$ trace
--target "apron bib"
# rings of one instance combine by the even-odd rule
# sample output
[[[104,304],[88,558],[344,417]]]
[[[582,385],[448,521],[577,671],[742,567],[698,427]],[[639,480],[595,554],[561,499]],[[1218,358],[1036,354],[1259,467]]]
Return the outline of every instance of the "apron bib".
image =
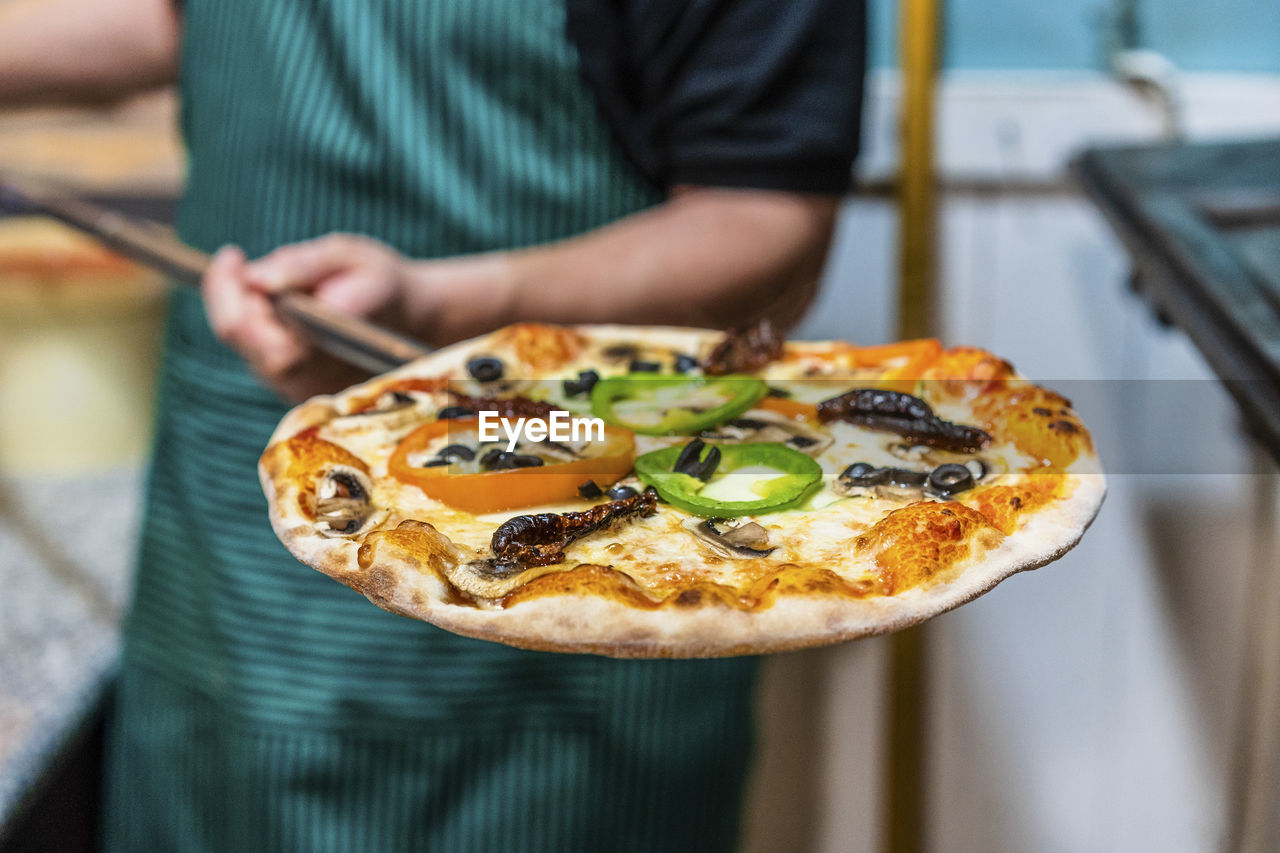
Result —
[[[751,732],[748,714],[755,661],[632,662],[523,651],[463,638],[383,611],[292,558],[273,536],[256,474],[256,461],[286,407],[213,337],[195,292],[174,293],[137,576],[108,751],[107,850],[550,851],[732,849]],[[576,52],[566,39],[563,0],[186,0],[181,87],[190,176],[178,223],[182,239],[206,251],[233,242],[255,257],[281,244],[339,231],[367,234],[421,258],[542,243],[588,230],[661,200],[622,155],[579,74]]]

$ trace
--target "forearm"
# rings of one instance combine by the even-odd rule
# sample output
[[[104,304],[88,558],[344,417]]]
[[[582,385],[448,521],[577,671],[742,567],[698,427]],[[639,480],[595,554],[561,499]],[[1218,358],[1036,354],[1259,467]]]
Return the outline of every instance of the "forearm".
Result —
[[[518,319],[557,322],[620,322],[725,327],[744,324],[767,315],[786,325],[797,320],[813,297],[834,222],[836,199],[791,194],[697,188],[675,196],[665,204],[572,239],[534,248],[420,265],[419,286],[410,290],[409,321],[433,341],[454,341]]]
[[[696,189],[678,193],[664,204],[571,239],[527,249],[413,262],[378,240],[351,234],[333,234],[281,247],[250,264],[239,250],[228,246],[214,256],[202,288],[214,333],[246,357],[256,372],[288,398],[299,399],[340,388],[347,378],[274,315],[272,295],[290,291],[308,292],[338,310],[391,325],[434,345],[443,345],[518,321],[657,324],[723,327],[742,325],[767,316],[784,329],[800,317],[814,294],[834,222],[836,198],[774,192]]]
[[[55,103],[89,103],[109,101],[174,81],[179,43],[179,18],[171,0],[9,0],[0,4],[0,107]]]

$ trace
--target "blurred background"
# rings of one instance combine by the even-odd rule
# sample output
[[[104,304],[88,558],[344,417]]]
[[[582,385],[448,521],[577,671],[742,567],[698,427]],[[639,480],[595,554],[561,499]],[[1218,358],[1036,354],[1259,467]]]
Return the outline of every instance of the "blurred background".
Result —
[[[762,758],[754,780],[744,843],[747,850],[1143,851],[1280,850],[1280,635],[1275,459],[1242,427],[1238,408],[1200,349],[1131,282],[1135,259],[1071,170],[1072,160],[1089,147],[1280,138],[1280,5],[1273,0],[1059,0],[956,0],[938,4],[930,159],[904,164],[904,26],[933,4],[872,0],[873,49],[859,190],[845,203],[822,297],[799,335],[876,344],[901,336],[902,240],[924,239],[933,260],[934,331],[948,344],[976,344],[1010,358],[1022,373],[1067,392],[1101,440],[1111,493],[1094,528],[1068,557],[930,623],[923,636],[924,676],[913,731],[922,757],[907,785],[889,789],[886,770],[903,746],[885,739],[891,712],[884,687],[899,661],[882,639],[769,659],[760,704]],[[163,284],[49,223],[0,217],[0,845],[6,852],[44,831],[71,843],[67,810],[92,818],[95,705],[107,683],[130,560],[163,298]],[[161,219],[170,212],[183,171],[170,95],[107,108],[0,113],[0,170],[74,185],[111,204]],[[903,178],[914,168],[934,191],[924,216],[903,224]],[[885,813],[915,816],[920,836],[905,843],[885,836]]]

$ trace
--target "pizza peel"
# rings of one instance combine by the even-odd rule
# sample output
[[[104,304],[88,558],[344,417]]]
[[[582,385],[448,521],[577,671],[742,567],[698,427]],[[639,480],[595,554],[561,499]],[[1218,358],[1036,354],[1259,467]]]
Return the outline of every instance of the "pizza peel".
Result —
[[[123,214],[49,188],[28,184],[20,185],[0,177],[0,208],[6,212],[40,214],[56,219],[95,238],[108,247],[179,282],[198,287],[210,260],[208,255],[179,241],[170,229],[150,221],[131,218]],[[431,352],[429,347],[358,317],[340,312],[301,292],[284,292],[273,299],[278,315],[305,334],[321,350],[352,365],[379,375]]]

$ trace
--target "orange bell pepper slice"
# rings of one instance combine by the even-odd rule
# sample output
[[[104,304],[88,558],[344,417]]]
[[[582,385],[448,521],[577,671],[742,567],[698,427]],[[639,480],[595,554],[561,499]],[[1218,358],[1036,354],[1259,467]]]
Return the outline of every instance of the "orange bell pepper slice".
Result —
[[[757,403],[754,408],[768,410],[794,420],[817,422],[818,418],[818,413],[816,405],[779,397],[766,397]]]
[[[428,496],[461,510],[480,513],[557,503],[579,497],[578,488],[590,479],[604,489],[632,471],[635,455],[634,435],[629,430],[605,425],[604,440],[590,443],[585,452],[592,454],[583,459],[528,468],[458,474],[456,466],[416,467],[409,463],[410,455],[424,451],[433,441],[449,434],[453,442],[469,434],[478,440],[477,421],[470,419],[437,420],[417,428],[402,440],[388,462],[389,474],[405,483],[418,487]]]
[[[879,387],[911,393],[927,367],[938,359],[942,352],[941,343],[936,339],[918,339],[883,345],[857,348],[854,353],[855,361],[858,366],[865,367],[879,366],[890,360],[906,358],[905,362],[887,371],[880,380],[872,384]]]
[[[894,372],[902,373],[912,367],[921,366],[936,359],[942,352],[941,343],[936,339],[918,339],[877,346],[859,347],[852,352],[857,366],[870,367],[877,366],[894,359],[906,357],[908,361]]]

